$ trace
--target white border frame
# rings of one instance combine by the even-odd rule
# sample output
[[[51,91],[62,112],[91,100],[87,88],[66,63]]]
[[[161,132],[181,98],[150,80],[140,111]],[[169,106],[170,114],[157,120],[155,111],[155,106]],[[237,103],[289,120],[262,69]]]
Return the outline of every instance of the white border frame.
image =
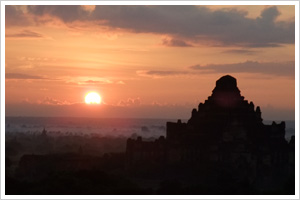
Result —
[[[100,1],[102,2],[96,1],[2,1],[1,4],[1,191],[1,199],[299,199],[299,123],[299,1]],[[68,5],[294,5],[295,7],[295,170],[295,195],[25,195],[5,195],[5,126],[5,5],[63,5],[61,4]]]

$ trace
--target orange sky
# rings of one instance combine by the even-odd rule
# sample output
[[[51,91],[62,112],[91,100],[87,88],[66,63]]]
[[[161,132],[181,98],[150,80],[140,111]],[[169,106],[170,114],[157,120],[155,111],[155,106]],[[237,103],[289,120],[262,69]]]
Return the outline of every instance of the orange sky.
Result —
[[[281,120],[294,119],[295,99],[295,80],[294,76],[295,60],[294,22],[295,6],[91,6],[6,6],[5,69],[6,77],[5,84],[6,116],[69,116],[102,117],[134,117],[189,118],[191,110],[210,96],[217,79],[224,75],[229,74],[237,78],[239,90],[246,99],[262,107],[263,118]],[[84,95],[90,91],[96,91],[102,96],[102,105],[89,106],[84,104]]]

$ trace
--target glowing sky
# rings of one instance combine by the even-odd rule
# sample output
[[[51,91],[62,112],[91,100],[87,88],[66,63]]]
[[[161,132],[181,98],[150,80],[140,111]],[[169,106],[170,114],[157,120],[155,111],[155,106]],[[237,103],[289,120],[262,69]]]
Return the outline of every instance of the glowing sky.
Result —
[[[61,6],[40,5],[38,6],[6,6],[5,20],[5,73],[6,77],[5,84],[6,116],[69,116],[102,117],[130,117],[189,118],[191,110],[210,95],[217,79],[224,75],[229,74],[237,78],[239,90],[246,99],[261,107],[264,119],[294,119],[295,101],[295,6],[117,6]],[[83,96],[90,91],[96,91],[101,95],[102,105],[85,105]]]

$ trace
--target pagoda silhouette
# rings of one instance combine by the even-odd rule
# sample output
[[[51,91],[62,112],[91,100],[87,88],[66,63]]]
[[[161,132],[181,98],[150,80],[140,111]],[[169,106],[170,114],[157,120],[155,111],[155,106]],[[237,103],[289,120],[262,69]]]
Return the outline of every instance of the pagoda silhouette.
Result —
[[[243,194],[247,193],[251,194],[251,188],[257,192],[274,194],[270,191],[276,190],[279,194],[293,193],[294,189],[293,186],[289,185],[294,177],[295,142],[294,137],[288,142],[285,138],[285,121],[278,124],[274,122],[270,125],[265,125],[261,116],[261,110],[259,106],[255,107],[253,102],[249,102],[242,96],[238,88],[236,79],[230,75],[226,75],[217,80],[211,96],[203,103],[199,104],[198,109],[192,109],[191,117],[185,124],[179,120],[176,122],[167,122],[166,127],[166,137],[162,136],[154,141],[143,141],[142,137],[127,140],[126,155],[126,167],[130,170],[141,170],[164,169],[164,175],[181,179],[188,176],[198,179],[206,180],[204,185],[210,189],[219,184],[220,187],[228,187],[226,191],[231,194]],[[174,168],[178,169],[171,173],[169,172]]]

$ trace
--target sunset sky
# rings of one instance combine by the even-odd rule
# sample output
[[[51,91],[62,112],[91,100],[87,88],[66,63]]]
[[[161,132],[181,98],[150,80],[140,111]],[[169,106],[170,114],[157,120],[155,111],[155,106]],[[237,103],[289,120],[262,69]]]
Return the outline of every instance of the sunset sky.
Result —
[[[211,95],[217,79],[224,75],[230,74],[236,78],[242,95],[248,100],[261,107],[263,118],[274,120],[293,120],[295,111],[295,6],[154,6],[106,6],[102,5],[86,6],[40,5],[36,6],[5,6],[5,88],[6,116],[63,116],[86,117],[132,117],[155,118],[189,118],[192,110]],[[103,102],[98,105],[86,105],[84,97],[90,91],[99,93]]]

